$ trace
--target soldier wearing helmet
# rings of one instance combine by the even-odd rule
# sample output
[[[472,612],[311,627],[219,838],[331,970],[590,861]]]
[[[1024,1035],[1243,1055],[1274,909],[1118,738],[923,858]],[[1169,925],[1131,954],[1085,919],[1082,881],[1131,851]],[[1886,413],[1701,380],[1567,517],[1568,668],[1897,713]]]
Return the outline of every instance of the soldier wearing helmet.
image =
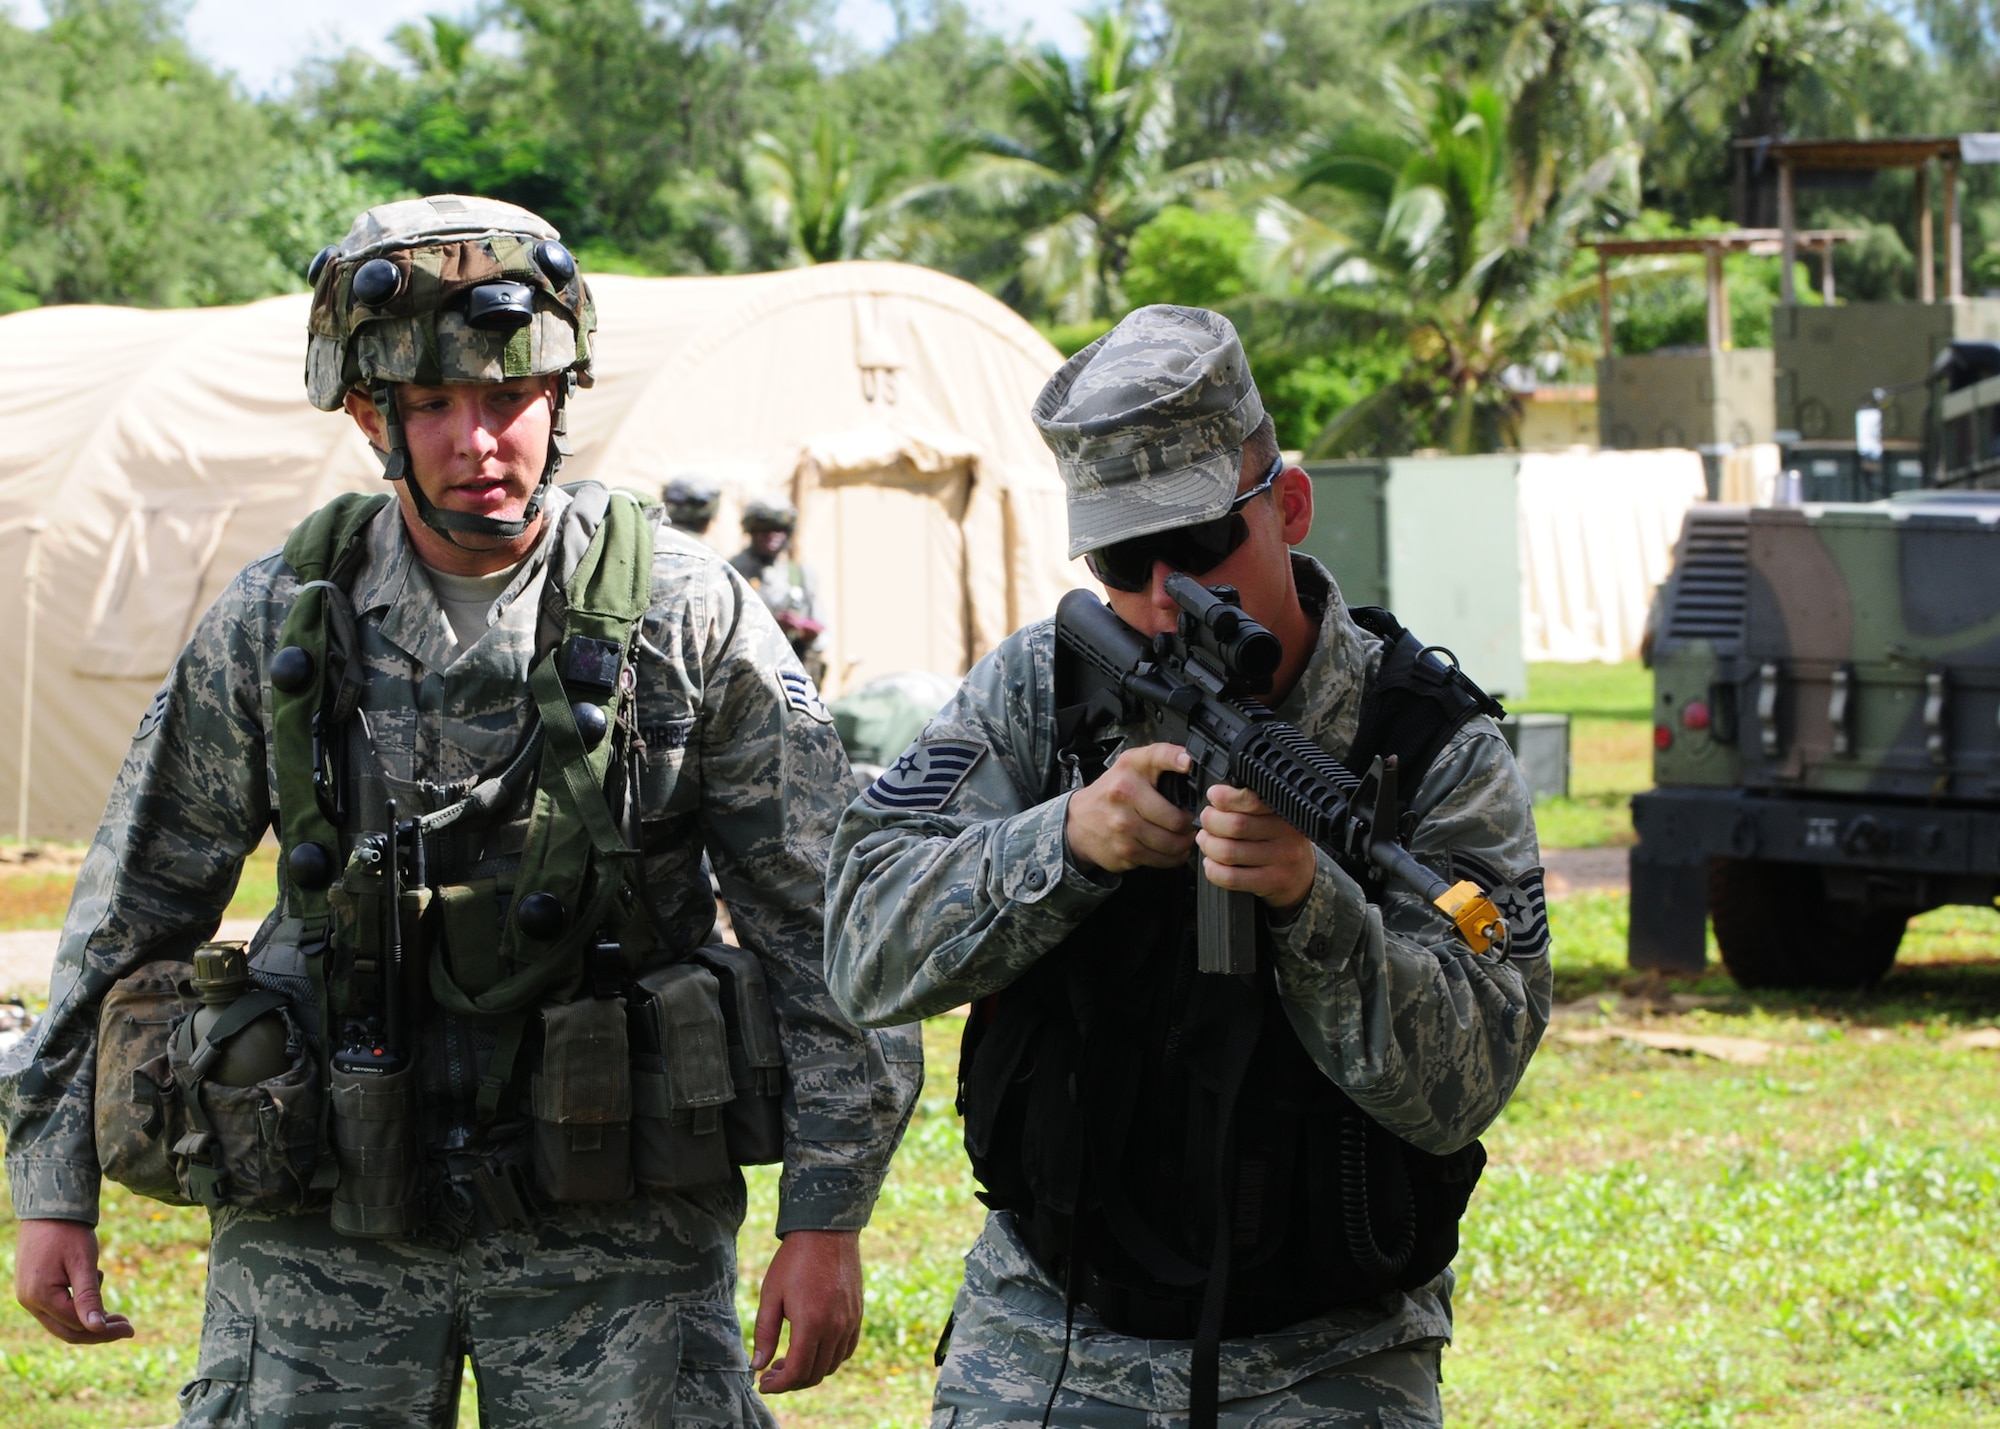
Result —
[[[817,683],[824,681],[826,662],[822,644],[828,626],[819,607],[813,574],[807,566],[787,554],[798,522],[797,509],[788,502],[758,498],[747,505],[741,522],[748,543],[729,563],[756,589],[785,633],[799,659]]]
[[[662,491],[662,499],[668,519],[674,528],[698,538],[704,538],[720,506],[720,488],[717,483],[697,473],[684,473],[667,482]]]
[[[465,1356],[477,1363],[481,1423],[612,1425],[774,1422],[756,1395],[815,1384],[853,1351],[861,1310],[857,1240],[922,1075],[913,1032],[859,1032],[831,1003],[821,970],[823,852],[852,782],[830,718],[762,602],[720,557],[658,529],[658,513],[590,481],[557,487],[569,401],[591,381],[592,297],[556,230],[528,211],[485,199],[441,195],[373,208],[315,261],[306,384],[314,406],[348,412],[380,457],[394,497],[350,495],[304,518],[283,549],[246,566],[203,618],[135,735],[63,932],[47,1018],[0,1086],[18,1238],[17,1297],[51,1333],[74,1344],[129,1338],[132,1323],[104,1308],[94,1234],[100,1179],[213,1214],[206,1313],[197,1373],[182,1393],[183,1424],[453,1422]],[[777,1252],[763,1282],[754,1357],[745,1359],[733,1304],[743,1163],[783,1161]],[[234,890],[243,859],[274,826],[280,839],[279,902],[249,946],[202,945]],[[712,860],[749,949],[707,944],[715,910],[703,863]],[[189,956],[202,1015],[188,1016]]]

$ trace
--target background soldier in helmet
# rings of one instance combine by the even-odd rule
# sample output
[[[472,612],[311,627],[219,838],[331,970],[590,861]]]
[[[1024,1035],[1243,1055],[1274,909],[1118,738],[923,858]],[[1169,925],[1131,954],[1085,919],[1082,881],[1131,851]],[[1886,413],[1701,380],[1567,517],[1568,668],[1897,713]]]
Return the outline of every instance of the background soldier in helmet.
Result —
[[[1086,556],[1118,618],[1147,640],[1177,631],[1171,574],[1229,588],[1283,647],[1267,701],[1327,753],[1366,771],[1377,753],[1400,761],[1413,856],[1491,892],[1508,934],[1476,954],[1440,911],[1416,895],[1367,886],[1246,790],[1213,784],[1198,823],[1159,787],[1190,768],[1189,753],[1128,713],[1106,734],[1082,719],[1048,620],[1008,636],[843,817],[835,840],[828,976],[841,1005],[863,1022],[893,1023],[971,1003],[959,1078],[968,1152],[992,1212],[967,1262],[936,1395],[937,1423],[970,1428],[1436,1424],[1458,1222],[1484,1159],[1475,1139],[1507,1102],[1549,1018],[1551,986],[1537,844],[1527,793],[1485,697],[1384,612],[1350,608],[1323,566],[1290,552],[1312,523],[1312,482],[1283,461],[1233,327],[1211,311],[1141,308],[1058,370],[1033,409],[1067,485],[1072,556]],[[1193,857],[1216,886],[1255,896],[1255,974],[1198,972]]]
[[[100,1177],[213,1211],[201,1356],[182,1397],[182,1424],[453,1425],[464,1358],[476,1363],[482,1424],[771,1424],[757,1395],[815,1384],[854,1350],[861,1306],[857,1241],[921,1075],[914,1035],[858,1032],[831,1003],[821,973],[823,854],[850,776],[829,718],[762,604],[718,556],[596,483],[555,487],[567,401],[591,379],[592,298],[553,228],[513,205],[448,195],[373,208],[315,262],[307,378],[310,400],[357,422],[382,457],[394,496],[348,496],[306,518],[282,550],[248,565],[201,621],[135,738],[80,877],[39,1035],[1,1085],[18,1242],[16,1295],[50,1332],[75,1344],[130,1337],[133,1325],[102,1307],[94,1232]],[[191,1019],[178,999],[188,955],[215,927],[245,856],[275,823],[281,844],[279,903],[250,946],[252,968]],[[784,1160],[777,1252],[763,1281],[754,1356],[746,1363],[733,1303],[744,1162]],[[701,946],[715,918],[703,855],[718,869],[744,949]]]
[[[698,538],[705,538],[720,506],[720,485],[698,473],[683,473],[666,483],[662,491],[662,498],[668,519],[674,528]]]
[[[790,503],[760,499],[747,504],[742,520],[748,543],[729,562],[760,594],[817,685],[825,680],[826,660],[820,644],[828,627],[818,605],[812,572],[788,553],[799,515]]]

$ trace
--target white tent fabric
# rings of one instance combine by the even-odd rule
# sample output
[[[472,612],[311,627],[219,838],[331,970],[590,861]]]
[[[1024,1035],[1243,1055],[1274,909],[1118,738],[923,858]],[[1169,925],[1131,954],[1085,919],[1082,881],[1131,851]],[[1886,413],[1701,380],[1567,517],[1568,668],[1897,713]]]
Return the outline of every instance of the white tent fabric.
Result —
[[[1528,661],[1617,661],[1636,658],[1654,588],[1668,575],[1686,509],[1707,495],[1701,457],[1691,450],[1524,454],[1517,475],[1523,645]]]
[[[730,279],[593,278],[601,319],[597,384],[571,407],[575,452],[563,479],[592,477],[649,494],[681,471],[704,471],[726,489],[714,543],[733,551],[742,502],[767,494],[800,502],[799,554],[815,568],[833,623],[830,688],[906,667],[957,675],[1012,627],[1052,611],[1061,592],[1088,579],[1067,559],[1061,485],[1027,411],[1060,355],[1011,310],[971,286],[925,268],[857,262]],[[42,838],[86,838],[142,710],[200,614],[241,565],[276,546],[299,517],[341,489],[380,489],[379,468],[349,419],[310,408],[301,385],[307,298],[298,294],[236,308],[155,312],[81,306],[34,310],[0,320],[0,827]]]

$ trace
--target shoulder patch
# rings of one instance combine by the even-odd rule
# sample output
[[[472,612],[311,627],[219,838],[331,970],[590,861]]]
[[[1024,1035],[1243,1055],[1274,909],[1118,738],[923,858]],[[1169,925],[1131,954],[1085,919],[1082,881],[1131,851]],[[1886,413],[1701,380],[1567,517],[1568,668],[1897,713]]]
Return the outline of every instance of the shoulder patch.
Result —
[[[824,724],[833,724],[833,717],[821,699],[812,680],[800,670],[780,670],[778,675],[787,706]]]
[[[163,721],[170,697],[168,689],[163,686],[155,695],[143,715],[133,737],[134,742],[145,739],[155,733]]]
[[[1453,876],[1471,878],[1485,890],[1509,925],[1508,958],[1527,961],[1548,955],[1550,943],[1547,923],[1543,868],[1536,867],[1511,880],[1478,857],[1453,848],[1449,857]]]
[[[863,797],[880,808],[902,811],[933,811],[943,807],[986,753],[986,746],[971,741],[951,739],[919,740],[869,786]]]

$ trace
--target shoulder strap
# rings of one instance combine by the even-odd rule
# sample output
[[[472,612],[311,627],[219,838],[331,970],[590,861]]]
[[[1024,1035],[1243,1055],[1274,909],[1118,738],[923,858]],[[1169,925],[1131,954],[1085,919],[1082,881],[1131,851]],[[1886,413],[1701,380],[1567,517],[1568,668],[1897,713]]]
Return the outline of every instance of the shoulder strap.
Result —
[[[1390,613],[1381,607],[1351,607],[1349,613],[1355,623],[1384,642],[1383,658],[1363,697],[1358,732],[1345,763],[1359,774],[1379,755],[1398,759],[1398,785],[1406,797],[1413,792],[1445,744],[1470,719],[1481,714],[1500,719],[1505,709],[1463,672],[1454,653],[1439,647],[1427,647]]]
[[[307,516],[286,540],[282,557],[302,583],[280,635],[280,649],[297,648],[308,660],[305,678],[289,690],[273,687],[273,736],[276,747],[278,822],[282,856],[288,860],[302,844],[320,844],[331,866],[338,855],[338,833],[318,794],[315,777],[334,728],[354,706],[360,679],[352,611],[343,592],[365,555],[365,528],[392,499],[386,494],[345,493]],[[288,910],[306,921],[306,942],[319,941],[328,923],[327,887],[306,888],[291,880]]]

